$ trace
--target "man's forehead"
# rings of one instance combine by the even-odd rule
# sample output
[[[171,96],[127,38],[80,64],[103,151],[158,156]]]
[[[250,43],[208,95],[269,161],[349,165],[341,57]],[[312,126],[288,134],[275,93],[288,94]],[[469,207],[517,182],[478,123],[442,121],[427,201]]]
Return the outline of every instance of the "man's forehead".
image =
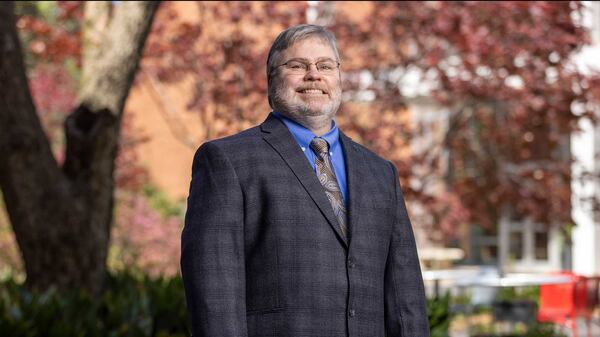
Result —
[[[303,58],[307,57],[316,58],[330,58],[335,57],[334,50],[326,39],[318,37],[308,37],[296,41],[287,48],[282,51],[282,54],[285,54],[289,56],[293,54],[303,54],[297,57]]]

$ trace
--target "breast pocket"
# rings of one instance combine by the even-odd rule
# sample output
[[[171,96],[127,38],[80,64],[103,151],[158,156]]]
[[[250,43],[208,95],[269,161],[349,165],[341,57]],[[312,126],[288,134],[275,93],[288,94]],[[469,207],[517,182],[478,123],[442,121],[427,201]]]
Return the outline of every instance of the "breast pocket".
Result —
[[[394,220],[395,213],[395,209],[393,200],[377,193],[373,193],[369,194],[366,194],[366,198],[362,201],[358,211],[358,218],[360,222],[360,227],[355,230],[362,231],[368,232],[372,236],[377,236],[372,238],[385,241],[385,236],[390,232],[392,224]]]

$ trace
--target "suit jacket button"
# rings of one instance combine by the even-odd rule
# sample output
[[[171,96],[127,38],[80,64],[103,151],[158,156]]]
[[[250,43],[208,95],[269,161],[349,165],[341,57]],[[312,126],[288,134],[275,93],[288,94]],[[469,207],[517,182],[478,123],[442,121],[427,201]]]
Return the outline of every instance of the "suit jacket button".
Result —
[[[356,313],[354,309],[350,309],[349,311],[349,315],[350,317],[354,317]]]

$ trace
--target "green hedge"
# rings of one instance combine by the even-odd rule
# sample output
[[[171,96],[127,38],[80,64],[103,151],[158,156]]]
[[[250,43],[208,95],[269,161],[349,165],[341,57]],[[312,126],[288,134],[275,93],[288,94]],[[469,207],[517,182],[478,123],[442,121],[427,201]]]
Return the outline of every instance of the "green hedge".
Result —
[[[73,336],[110,337],[144,337],[149,336],[164,337],[189,336],[191,331],[187,316],[182,281],[180,277],[168,279],[160,278],[154,279],[144,276],[134,276],[129,274],[108,275],[106,290],[101,297],[93,298],[84,292],[74,291],[60,295],[52,290],[42,293],[31,293],[22,286],[10,281],[3,283],[0,294],[0,336],[22,337],[29,336],[69,337]]]
[[[450,294],[446,293],[445,295],[435,299],[431,298],[427,300],[427,310],[431,337],[445,337],[449,336],[448,330],[452,319],[454,315],[450,310],[451,300]]]

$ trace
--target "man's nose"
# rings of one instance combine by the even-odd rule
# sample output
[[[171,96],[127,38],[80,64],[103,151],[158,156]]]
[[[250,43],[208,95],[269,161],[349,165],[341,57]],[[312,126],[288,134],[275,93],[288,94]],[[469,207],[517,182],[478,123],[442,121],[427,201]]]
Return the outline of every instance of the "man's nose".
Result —
[[[320,80],[322,79],[322,75],[318,70],[315,64],[310,64],[305,75],[305,80]]]

